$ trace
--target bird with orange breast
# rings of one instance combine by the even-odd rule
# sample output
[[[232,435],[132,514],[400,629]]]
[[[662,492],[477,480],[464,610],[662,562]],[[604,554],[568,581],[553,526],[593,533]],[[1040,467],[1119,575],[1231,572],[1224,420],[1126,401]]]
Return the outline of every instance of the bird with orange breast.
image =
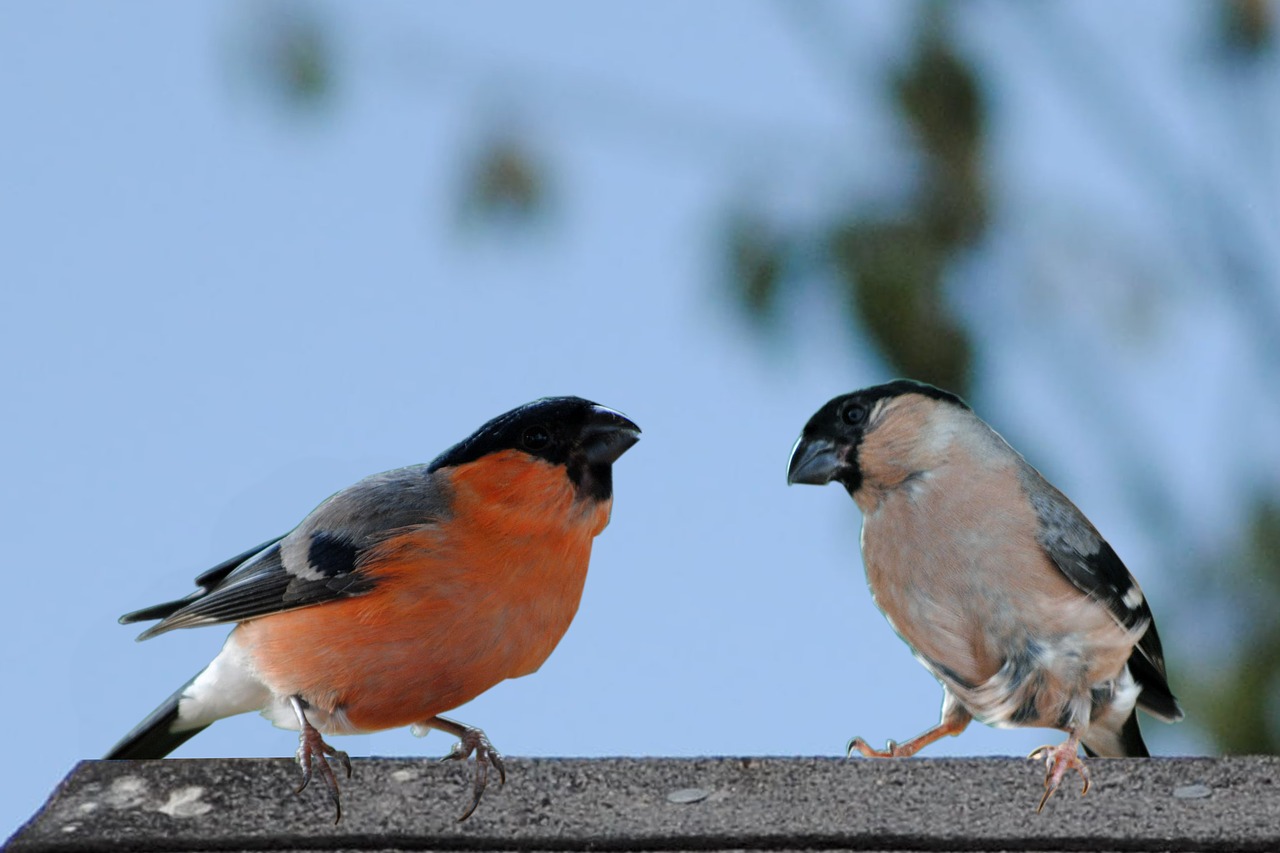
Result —
[[[297,756],[305,789],[315,770],[322,777],[340,820],[339,786],[330,758],[351,773],[348,756],[325,742],[323,735],[362,733],[409,725],[419,734],[434,728],[460,739],[446,758],[475,761],[472,796],[462,820],[475,811],[493,767],[505,782],[502,758],[481,730],[441,716],[506,679],[534,673],[561,640],[578,608],[594,539],[611,519],[613,463],[639,439],[640,428],[616,411],[574,396],[540,399],[495,418],[430,463],[375,474],[326,499],[289,533],[239,555],[195,578],[200,589],[186,598],[126,614],[122,623],[159,619],[139,640],[179,628],[236,622],[218,657],[114,746],[106,759],[160,759],[219,718],[257,710],[278,726],[301,732]]]
[[[961,733],[972,719],[998,727],[1051,727],[1067,732],[1067,741],[1032,753],[1047,763],[1041,809],[1070,769],[1079,772],[1088,791],[1088,772],[1077,750],[1104,757],[1148,756],[1134,710],[1139,708],[1169,723],[1183,716],[1167,682],[1163,652],[1149,605],[1134,578],[1085,515],[954,394],[914,381],[900,380],[831,399],[808,421],[789,458],[788,483],[843,484],[863,514],[862,554],[868,582],[876,604],[921,663],[941,682],[944,695],[940,723],[907,742],[876,750],[858,737],[848,747],[868,757],[907,757],[942,737]]]

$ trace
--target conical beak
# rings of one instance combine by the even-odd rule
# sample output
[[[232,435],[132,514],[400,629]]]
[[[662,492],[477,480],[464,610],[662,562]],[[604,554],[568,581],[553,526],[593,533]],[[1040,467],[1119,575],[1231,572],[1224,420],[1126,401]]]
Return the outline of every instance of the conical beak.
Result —
[[[588,463],[592,465],[611,464],[639,440],[641,431],[637,425],[621,413],[603,406],[595,405],[591,410],[587,426],[583,429],[582,440],[582,449]]]
[[[837,445],[832,440],[824,438],[807,438],[802,435],[793,448],[790,458],[787,478],[788,484],[804,484],[823,485],[829,483],[835,476],[843,463],[839,457]]]

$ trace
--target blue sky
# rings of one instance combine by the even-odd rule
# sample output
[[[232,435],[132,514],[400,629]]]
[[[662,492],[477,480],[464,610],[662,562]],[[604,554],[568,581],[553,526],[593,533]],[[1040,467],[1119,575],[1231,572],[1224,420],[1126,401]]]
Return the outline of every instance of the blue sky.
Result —
[[[892,375],[815,287],[787,310],[778,339],[762,342],[726,298],[717,240],[729,204],[747,197],[797,221],[822,214],[852,190],[886,186],[910,170],[910,144],[878,100],[879,67],[905,49],[908,14],[867,3],[838,7],[851,76],[839,86],[777,6],[762,4],[320,4],[340,33],[337,95],[320,114],[297,114],[263,99],[246,67],[256,13],[250,3],[21,4],[0,6],[0,101],[6,115],[0,174],[0,391],[6,422],[0,506],[8,548],[7,616],[0,628],[8,773],[0,775],[0,838],[28,816],[77,760],[96,757],[218,651],[224,629],[179,632],[139,645],[118,614],[189,592],[196,573],[290,527],[326,495],[374,471],[427,460],[498,412],[544,394],[579,394],[628,413],[645,438],[617,464],[614,521],[598,541],[579,618],[540,673],[501,685],[457,713],[510,755],[839,754],[850,736],[905,738],[935,722],[941,693],[871,605],[857,556],[858,512],[842,491],[784,487],[786,453],[804,421],[827,398]],[[975,404],[1092,516],[1160,604],[1176,598],[1116,461],[1095,450],[1089,438],[1116,428],[1071,401],[1100,387],[1151,451],[1209,446],[1223,429],[1247,443],[1278,422],[1274,404],[1226,426],[1210,416],[1166,429],[1156,413],[1185,380],[1263,376],[1269,355],[1233,337],[1229,308],[1169,263],[1161,285],[1186,291],[1146,340],[1115,343],[1104,322],[1126,305],[1079,306],[1065,279],[1142,277],[1178,232],[1159,219],[1165,184],[1135,182],[1123,144],[1089,126],[1088,80],[1057,89],[1039,44],[1016,47],[1029,22],[1003,4],[981,3],[961,28],[985,68],[1005,80],[995,99],[1000,227],[952,283],[963,314],[986,336]],[[456,203],[473,150],[503,128],[516,128],[537,146],[554,176],[552,213],[529,234],[463,229]],[[1199,132],[1170,69],[1200,19],[1180,3],[1123,51],[1095,18],[1049,7],[1100,38],[1152,109],[1119,134],[1126,141],[1165,120],[1189,128],[1173,163],[1215,161],[1220,128]],[[180,749],[178,756],[291,756],[296,737],[248,715],[221,722]],[[1060,244],[1043,239],[1106,209],[1138,246],[1133,264],[1092,253],[1088,228]],[[930,754],[1022,754],[1058,734],[973,728]],[[1273,447],[1252,462],[1197,476],[1217,501],[1170,513],[1231,520],[1233,486],[1278,460]],[[450,741],[395,731],[338,742],[353,755],[444,755]],[[1027,327],[1020,312],[1047,299],[1069,315],[1050,333]],[[1193,751],[1202,746],[1189,726],[1171,734],[1149,721],[1153,746]],[[1236,183],[1262,218],[1276,207],[1266,181]],[[1122,28],[1158,18],[1149,2],[1118,16]],[[1157,490],[1177,474],[1145,462],[1135,462]],[[1265,136],[1276,131],[1275,108],[1256,117]],[[1213,528],[1187,535],[1211,548]],[[1235,388],[1212,390],[1215,409]]]

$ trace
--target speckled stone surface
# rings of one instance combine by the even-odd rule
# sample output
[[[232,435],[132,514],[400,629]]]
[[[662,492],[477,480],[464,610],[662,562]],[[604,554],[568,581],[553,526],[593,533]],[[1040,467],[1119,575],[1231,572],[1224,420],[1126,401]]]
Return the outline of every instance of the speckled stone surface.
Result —
[[[508,759],[508,785],[491,789],[470,821],[456,821],[467,802],[469,777],[462,766],[417,759],[357,759],[353,778],[343,783],[344,817],[337,826],[322,785],[296,795],[297,770],[288,760],[175,760],[136,762],[87,761],[77,766],[38,814],[7,843],[12,852],[105,850],[167,851],[640,850],[1089,851],[1280,851],[1280,757],[1239,757],[1222,759],[1092,760],[1093,788],[1083,798],[1073,777],[1038,816],[1034,809],[1042,790],[1043,766],[1018,759],[923,759],[879,761],[818,758],[596,759]]]

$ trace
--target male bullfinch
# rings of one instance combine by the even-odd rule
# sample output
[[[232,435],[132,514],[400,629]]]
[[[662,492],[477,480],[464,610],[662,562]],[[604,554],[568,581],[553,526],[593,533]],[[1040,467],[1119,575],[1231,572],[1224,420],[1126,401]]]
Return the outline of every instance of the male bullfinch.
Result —
[[[1087,793],[1089,776],[1077,748],[1102,757],[1148,756],[1134,711],[1137,707],[1169,723],[1183,714],[1167,683],[1162,649],[1150,609],[1135,579],[1084,515],[955,395],[916,381],[900,380],[837,397],[818,410],[805,426],[789,457],[788,482],[820,485],[835,481],[845,486],[863,515],[862,554],[871,595],[893,628],[944,688],[941,722],[908,742],[877,750],[855,737],[848,747],[870,757],[906,757],[946,735],[959,735],[973,718],[996,727],[1051,727],[1067,732],[1066,742],[1031,753],[1046,760],[1046,782],[1040,810],[1071,768],[1080,772]]]
[[[475,754],[474,791],[462,820],[475,811],[493,766],[505,782],[502,759],[481,730],[440,716],[502,681],[536,672],[564,635],[578,607],[594,538],[610,521],[613,463],[639,439],[640,428],[620,413],[577,397],[540,399],[495,418],[432,461],[371,476],[326,499],[291,532],[232,558],[195,578],[199,590],[182,599],[126,614],[121,623],[160,619],[139,640],[178,628],[238,622],[214,661],[161,705],[107,754],[108,759],[160,759],[219,718],[257,710],[279,727],[301,731],[297,756],[305,788],[316,765],[341,819],[338,782],[326,755],[351,772],[348,755],[326,744],[321,734],[352,734],[410,725],[417,734],[436,728],[460,739],[446,758],[464,760]]]

